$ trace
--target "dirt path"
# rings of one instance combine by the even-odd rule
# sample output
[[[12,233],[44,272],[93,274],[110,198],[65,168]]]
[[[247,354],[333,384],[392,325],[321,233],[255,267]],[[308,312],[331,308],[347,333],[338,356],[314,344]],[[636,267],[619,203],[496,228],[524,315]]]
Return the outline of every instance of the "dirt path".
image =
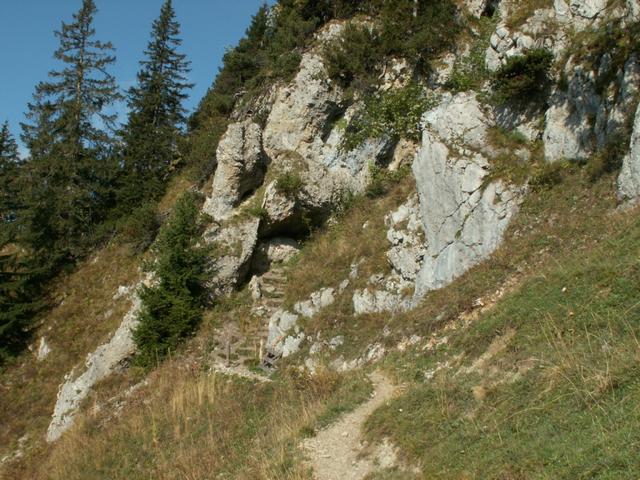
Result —
[[[362,441],[361,428],[366,420],[375,410],[393,397],[396,392],[396,387],[382,373],[376,372],[370,376],[373,383],[374,391],[371,399],[327,428],[321,431],[313,438],[308,439],[301,445],[306,451],[310,464],[313,468],[316,480],[361,480],[378,466],[385,468],[391,467],[396,463],[395,454],[392,448],[386,443],[377,448],[373,456],[365,458],[357,458],[364,446]]]

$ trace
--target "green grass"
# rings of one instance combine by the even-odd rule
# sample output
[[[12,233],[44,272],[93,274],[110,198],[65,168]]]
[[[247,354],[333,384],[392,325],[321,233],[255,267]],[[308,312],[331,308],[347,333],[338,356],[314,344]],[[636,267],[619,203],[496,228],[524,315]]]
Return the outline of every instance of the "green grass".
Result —
[[[640,221],[636,217],[622,220],[623,226],[619,232],[589,248],[552,262],[525,281],[517,291],[498,304],[495,309],[468,328],[452,335],[448,345],[431,358],[420,359],[404,368],[402,355],[389,362],[400,377],[413,383],[407,393],[376,413],[366,426],[371,440],[389,435],[407,459],[422,466],[425,478],[567,478],[636,479],[640,474],[640,411],[637,407],[640,401]],[[440,361],[464,354],[463,366],[468,366],[485,351],[494,340],[508,330],[516,331],[514,339],[491,359],[484,372],[455,374],[457,369],[440,371],[432,381],[424,381],[424,372]],[[530,369],[519,378],[512,375],[525,365]]]

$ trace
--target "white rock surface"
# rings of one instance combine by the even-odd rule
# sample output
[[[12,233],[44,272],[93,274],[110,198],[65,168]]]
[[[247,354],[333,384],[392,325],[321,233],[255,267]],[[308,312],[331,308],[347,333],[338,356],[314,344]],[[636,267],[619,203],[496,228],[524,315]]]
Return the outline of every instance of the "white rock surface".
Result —
[[[133,294],[132,305],[118,328],[110,340],[96,349],[93,353],[89,354],[85,363],[83,372],[77,376],[74,370],[66,375],[64,383],[60,386],[51,422],[48,428],[46,438],[48,442],[53,442],[59,439],[63,433],[73,425],[79,407],[96,383],[109,376],[115,371],[122,362],[135,353],[136,348],[131,331],[138,325],[138,315],[141,304],[138,294]],[[134,290],[141,286],[137,285]]]
[[[225,224],[215,224],[206,232],[204,237],[205,241],[214,245],[215,251],[213,269],[214,274],[209,286],[218,294],[228,293],[244,280],[249,272],[253,255],[258,241],[258,231],[260,220],[255,218],[244,219],[234,218]]]
[[[426,115],[421,149],[413,165],[413,170],[419,195],[422,224],[426,235],[427,252],[417,278],[415,297],[419,298],[429,291],[446,285],[476,264],[485,259],[500,245],[504,233],[519,205],[519,191],[501,181],[485,182],[489,171],[489,163],[483,155],[468,148],[486,145],[485,133],[490,121],[481,110],[474,96],[461,94],[455,98],[444,102]],[[436,123],[453,117],[456,112],[465,112],[463,118],[446,126]]]
[[[46,359],[51,352],[51,348],[48,344],[45,337],[41,337],[36,357],[38,361],[42,361]]]
[[[275,237],[263,243],[260,243],[256,249],[252,262],[252,272],[263,273],[269,271],[272,266],[285,263],[299,253],[300,249],[298,242],[291,238],[279,237]]]
[[[324,288],[311,294],[308,300],[294,304],[294,311],[306,318],[311,318],[318,314],[323,309],[329,306],[335,302],[335,288]]]
[[[247,121],[230,124],[220,142],[216,153],[218,165],[213,180],[212,194],[206,200],[203,211],[217,220],[222,220],[228,218],[245,194],[256,188],[261,184],[266,166],[262,148],[262,134],[259,126],[248,119]]]
[[[618,194],[619,200],[627,205],[636,204],[640,198],[640,104],[636,113],[629,153],[624,157],[623,165],[618,180]]]

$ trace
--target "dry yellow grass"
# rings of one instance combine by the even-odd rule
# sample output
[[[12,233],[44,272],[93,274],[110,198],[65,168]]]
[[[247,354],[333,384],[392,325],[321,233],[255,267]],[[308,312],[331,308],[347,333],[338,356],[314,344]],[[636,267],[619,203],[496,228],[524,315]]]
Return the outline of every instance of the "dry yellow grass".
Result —
[[[287,288],[287,299],[289,303],[303,299],[313,292],[321,288],[335,286],[348,277],[351,264],[357,261],[364,260],[360,267],[360,277],[365,279],[373,274],[387,271],[389,267],[386,257],[388,246],[384,216],[407,200],[409,194],[415,191],[413,178],[409,175],[391,189],[389,193],[383,197],[374,199],[366,198],[358,198],[345,214],[335,222],[314,233],[306,243],[297,263],[289,270]]]
[[[114,301],[113,296],[119,286],[132,284],[137,278],[137,261],[131,257],[126,247],[108,246],[96,254],[75,271],[57,279],[48,299],[51,309],[43,314],[41,325],[34,336],[34,341],[44,335],[52,351],[45,361],[36,362],[33,353],[27,351],[6,367],[2,374],[0,401],[0,419],[3,427],[0,431],[0,456],[13,450],[17,439],[25,435],[29,436],[28,445],[37,449],[40,445],[55,403],[58,387],[66,373],[82,361],[87,354],[107,339],[120,322],[130,303],[125,297]],[[22,478],[16,473],[13,478]]]
[[[119,418],[106,420],[99,415],[87,417],[58,443],[46,461],[29,472],[29,478],[40,479],[88,480],[93,479],[206,479],[215,478],[303,480],[311,478],[296,447],[300,433],[321,414],[330,396],[353,390],[337,373],[325,372],[313,378],[293,372],[284,372],[276,383],[255,385],[245,381],[198,372],[185,371],[183,362],[179,360],[166,363],[150,376],[149,385],[132,396],[123,414]]]

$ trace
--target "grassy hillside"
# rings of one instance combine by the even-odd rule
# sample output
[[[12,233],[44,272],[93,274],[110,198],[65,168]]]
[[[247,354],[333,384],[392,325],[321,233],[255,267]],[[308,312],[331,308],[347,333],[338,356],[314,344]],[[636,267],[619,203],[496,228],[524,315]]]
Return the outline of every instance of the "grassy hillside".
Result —
[[[638,478],[640,386],[638,382],[640,224],[636,212],[616,213],[611,176],[592,183],[585,168],[561,169],[556,183],[531,191],[503,246],[489,261],[475,268],[447,288],[429,295],[417,310],[394,316],[385,314],[354,317],[347,293],[306,327],[309,333],[322,332],[325,337],[344,334],[346,343],[324,359],[328,362],[340,356],[351,359],[377,341],[389,352],[380,365],[403,386],[403,394],[375,413],[366,423],[366,436],[373,444],[390,437],[404,461],[421,469],[415,478]],[[138,391],[120,401],[126,406],[117,415],[105,400],[114,395],[108,384],[96,392],[96,402],[107,406],[99,411],[90,409],[84,421],[46,454],[44,462],[27,467],[28,478],[57,478],[61,479],[210,478],[212,470],[227,478],[311,478],[298,445],[302,439],[369,397],[368,366],[362,371],[340,374],[322,370],[316,377],[298,372],[294,357],[267,384],[207,373],[205,349],[213,325],[247,311],[243,293],[208,315],[209,321],[183,353],[155,371]],[[383,214],[401,202],[409,188],[403,181],[383,199],[360,199],[332,226],[314,236],[288,271],[290,285],[301,294],[341,277],[354,259],[369,253],[368,272],[383,266]],[[353,234],[363,227],[364,212],[369,212],[368,242],[353,242]],[[396,347],[412,334],[423,339],[408,350]],[[409,478],[410,474],[388,470],[375,478]],[[333,244],[335,255],[325,256]]]

